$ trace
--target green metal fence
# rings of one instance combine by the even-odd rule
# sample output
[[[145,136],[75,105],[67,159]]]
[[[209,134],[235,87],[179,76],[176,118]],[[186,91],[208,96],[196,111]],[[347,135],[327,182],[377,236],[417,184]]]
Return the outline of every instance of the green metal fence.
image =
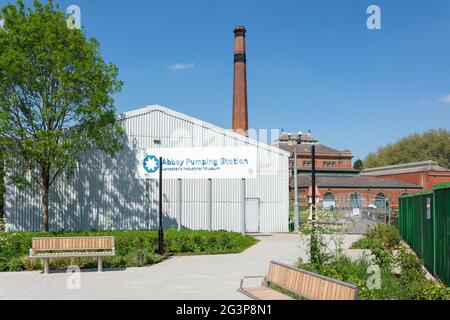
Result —
[[[439,275],[442,280],[449,284],[450,284],[450,247],[449,249],[450,241],[450,183],[437,186],[435,189],[435,215],[436,219],[435,226],[435,237],[436,241],[435,246],[435,273]]]
[[[402,196],[399,200],[399,230],[405,240],[423,261],[428,270],[437,276],[448,285],[450,285],[450,246],[450,183],[435,186],[433,190]]]

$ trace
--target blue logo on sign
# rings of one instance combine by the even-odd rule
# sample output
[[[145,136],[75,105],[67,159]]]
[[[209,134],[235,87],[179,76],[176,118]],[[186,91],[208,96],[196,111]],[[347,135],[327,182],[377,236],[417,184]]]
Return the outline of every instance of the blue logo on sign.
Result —
[[[154,173],[157,171],[158,171],[160,164],[159,165],[159,160],[156,156],[152,155],[149,155],[145,157],[143,161],[143,166],[146,172],[147,171],[149,173]]]

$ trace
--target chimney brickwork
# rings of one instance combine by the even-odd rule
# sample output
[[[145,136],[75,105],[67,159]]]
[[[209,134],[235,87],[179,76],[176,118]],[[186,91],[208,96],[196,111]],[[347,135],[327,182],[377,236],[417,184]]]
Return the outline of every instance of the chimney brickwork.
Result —
[[[246,30],[244,26],[240,26],[235,28],[234,32],[235,36],[234,59],[234,75],[233,98],[233,112],[232,127],[234,131],[244,135],[248,135],[248,115],[247,86],[246,63],[246,57],[245,38]]]

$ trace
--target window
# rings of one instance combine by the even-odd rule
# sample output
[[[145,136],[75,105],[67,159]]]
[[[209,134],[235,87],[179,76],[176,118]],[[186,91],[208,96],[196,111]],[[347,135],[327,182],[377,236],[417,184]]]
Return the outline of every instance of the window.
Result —
[[[349,207],[353,209],[358,208],[362,208],[362,204],[361,197],[359,193],[352,193],[349,198]]]
[[[333,162],[325,161],[323,164],[324,167],[327,168],[333,168],[337,166],[336,163],[337,162]]]
[[[336,207],[336,199],[333,193],[327,192],[323,197],[323,207],[324,209],[328,209],[334,207]]]
[[[383,193],[378,193],[375,198],[375,206],[378,208],[386,208],[386,203],[387,205],[386,199],[386,195]]]

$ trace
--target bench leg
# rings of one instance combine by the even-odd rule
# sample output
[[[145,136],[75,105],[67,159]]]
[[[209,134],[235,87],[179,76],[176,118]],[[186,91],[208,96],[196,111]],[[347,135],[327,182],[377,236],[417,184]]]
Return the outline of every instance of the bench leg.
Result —
[[[45,274],[49,274],[49,258],[44,258],[43,261],[43,273]]]
[[[98,272],[102,272],[103,270],[102,261],[102,257],[98,257],[97,261],[98,263]]]

